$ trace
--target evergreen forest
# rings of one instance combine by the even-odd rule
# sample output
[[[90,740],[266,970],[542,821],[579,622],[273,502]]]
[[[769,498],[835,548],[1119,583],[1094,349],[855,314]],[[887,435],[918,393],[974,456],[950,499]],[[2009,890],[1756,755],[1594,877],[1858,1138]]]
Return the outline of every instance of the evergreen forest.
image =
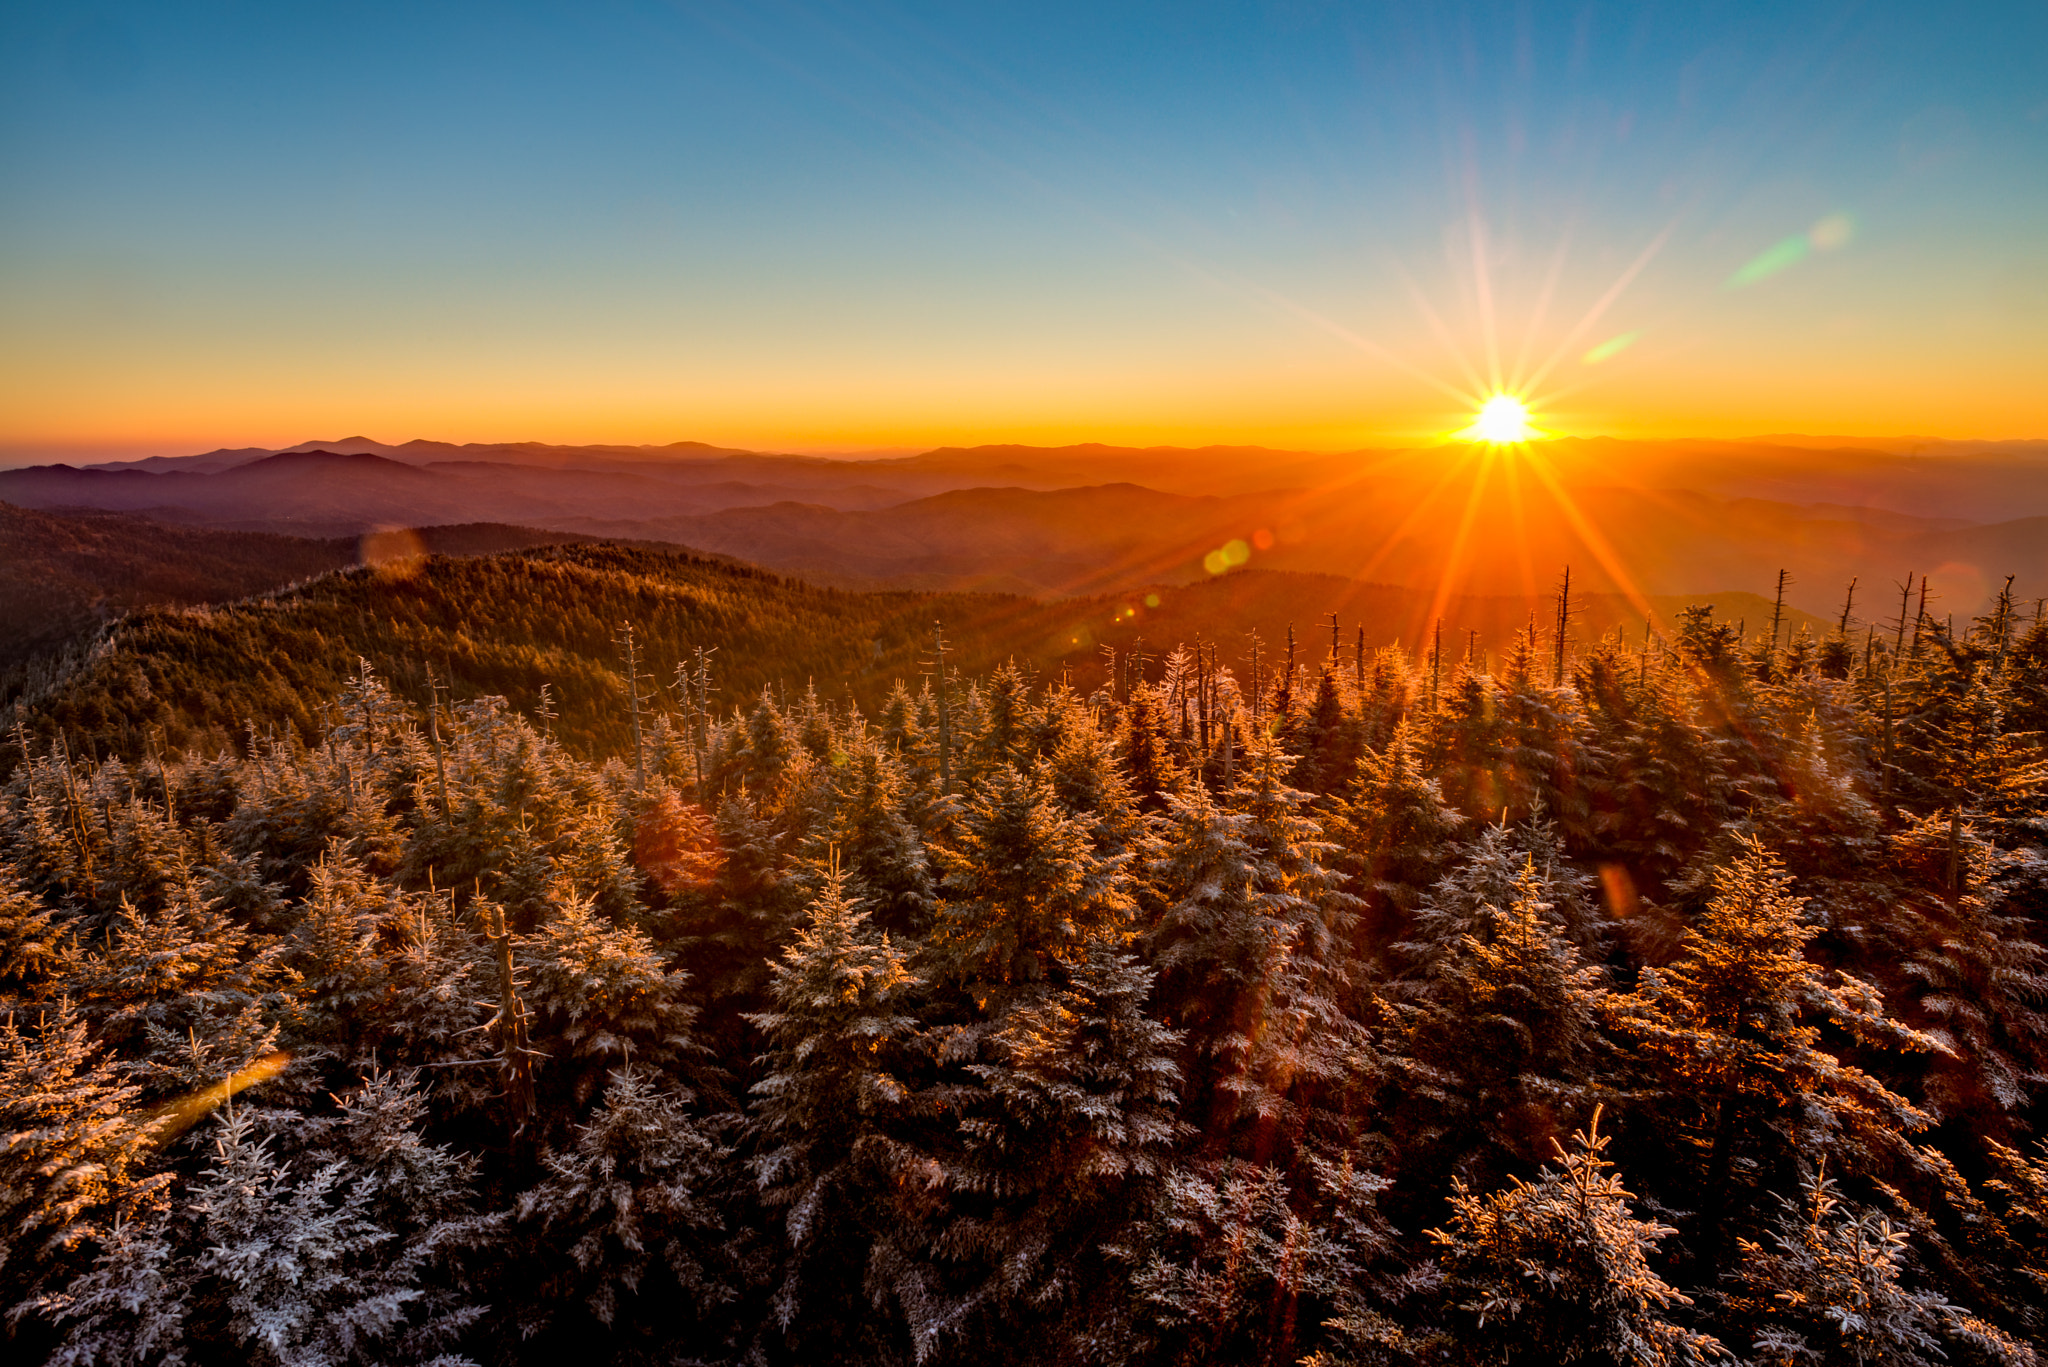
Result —
[[[657,589],[632,578],[637,551],[581,549],[446,565],[427,580],[354,570],[301,597],[222,612],[146,613],[14,718],[0,790],[0,1306],[9,1360],[77,1364],[1591,1364],[2035,1364],[2048,1340],[2048,627],[2005,597],[1971,624],[1912,615],[1866,634],[1742,631],[1701,605],[1665,635],[1584,640],[1533,627],[1493,654],[1301,641],[1226,658],[1210,639],[1112,649],[1089,671],[1038,672],[1002,651],[1061,629],[1054,608],[828,593],[758,577],[780,616],[750,616],[738,571],[682,566]],[[537,645],[452,651],[463,622],[496,614]],[[872,675],[827,697],[808,682],[865,653]],[[575,576],[613,594],[551,610]],[[571,666],[604,648],[623,661],[616,675]]]

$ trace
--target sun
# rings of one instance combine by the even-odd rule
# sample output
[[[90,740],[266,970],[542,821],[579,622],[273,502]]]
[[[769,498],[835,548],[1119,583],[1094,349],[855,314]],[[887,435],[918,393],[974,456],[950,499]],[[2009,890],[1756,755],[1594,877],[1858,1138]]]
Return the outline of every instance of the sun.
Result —
[[[1527,442],[1535,438],[1538,432],[1530,421],[1529,411],[1523,402],[1512,395],[1501,393],[1491,397],[1481,406],[1471,426],[1457,435],[1467,439],[1492,444],[1515,444]]]

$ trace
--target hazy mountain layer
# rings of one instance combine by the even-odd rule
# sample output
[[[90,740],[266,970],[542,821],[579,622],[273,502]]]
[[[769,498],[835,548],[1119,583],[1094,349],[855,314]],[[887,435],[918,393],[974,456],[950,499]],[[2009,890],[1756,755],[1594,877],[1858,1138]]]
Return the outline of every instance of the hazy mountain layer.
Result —
[[[2048,591],[2048,457],[2037,444],[1946,444],[1896,451],[1754,443],[1558,441],[1518,454],[1465,446],[1331,455],[1245,448],[977,447],[888,460],[832,461],[685,445],[659,448],[409,443],[395,448],[355,437],[339,451],[239,452],[82,470],[58,465],[0,472],[0,497],[31,507],[97,507],[216,527],[339,536],[376,528],[484,519],[595,535],[691,544],[839,586],[1007,590],[1053,597],[1200,579],[1206,557],[1238,540],[1254,564],[1401,584],[1433,594],[1537,594],[1568,564],[1587,591],[1656,595],[1772,589],[1779,568],[1791,571],[1791,602],[1833,616],[1853,578],[1869,616],[1896,616],[1877,602],[1908,576],[1933,575],[1931,610],[1972,615],[2009,573],[2023,598]]]

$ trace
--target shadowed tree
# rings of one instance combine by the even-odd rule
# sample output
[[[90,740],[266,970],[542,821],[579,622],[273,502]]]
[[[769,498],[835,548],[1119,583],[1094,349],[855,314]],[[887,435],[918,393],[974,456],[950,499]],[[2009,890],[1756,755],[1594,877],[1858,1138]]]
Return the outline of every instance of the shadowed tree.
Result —
[[[751,1121],[762,1142],[751,1162],[764,1204],[780,1212],[787,1252],[771,1312],[792,1353],[808,1361],[830,1360],[849,1322],[859,1322],[867,1308],[861,1286],[870,1244],[887,1220],[894,1188],[903,1178],[909,1157],[890,1136],[889,1123],[907,1101],[905,1040],[918,1026],[906,1009],[918,982],[886,935],[876,933],[848,893],[843,872],[834,868],[794,939],[770,972],[770,1009],[747,1017],[769,1040],[762,1079],[752,1086]]]
[[[1598,1133],[1598,1112],[1586,1131],[1575,1134],[1573,1150],[1556,1145],[1557,1167],[1545,1167],[1535,1183],[1516,1182],[1484,1198],[1457,1184],[1448,1225],[1429,1232],[1443,1258],[1457,1340],[1467,1361],[1486,1363],[1690,1364],[1726,1361],[1732,1356],[1718,1340],[1668,1319],[1671,1308],[1692,1303],[1651,1269],[1649,1256],[1675,1229],[1632,1214],[1629,1193],[1603,1154],[1611,1139]]]
[[[1882,1215],[1846,1208],[1832,1181],[1817,1173],[1803,1180],[1801,1200],[1779,1199],[1783,1209],[1765,1243],[1742,1240],[1732,1309],[1750,1331],[1758,1367],[1803,1367],[1807,1364],[1841,1364],[1845,1367],[1925,1367],[1956,1361],[2028,1365],[2038,1360],[2034,1351],[1934,1291],[1906,1286],[1907,1236]]]
[[[1822,1046],[1823,1022],[1872,1047],[1928,1048],[1933,1042],[1888,1018],[1876,990],[1863,981],[1808,963],[1802,951],[1816,930],[1800,921],[1806,902],[1791,895],[1784,867],[1758,844],[1747,841],[1735,861],[1717,872],[1718,894],[1695,926],[1684,933],[1679,960],[1664,969],[1645,969],[1635,993],[1610,1000],[1610,1021],[1634,1045],[1640,1064],[1662,1094],[1652,1109],[1680,1143],[1679,1156],[1697,1175],[1701,1204],[1695,1252],[1707,1273],[1718,1272],[1726,1213],[1745,1204],[1749,1190],[1778,1181],[1798,1155],[1863,1156],[1928,1123],[1924,1112]]]

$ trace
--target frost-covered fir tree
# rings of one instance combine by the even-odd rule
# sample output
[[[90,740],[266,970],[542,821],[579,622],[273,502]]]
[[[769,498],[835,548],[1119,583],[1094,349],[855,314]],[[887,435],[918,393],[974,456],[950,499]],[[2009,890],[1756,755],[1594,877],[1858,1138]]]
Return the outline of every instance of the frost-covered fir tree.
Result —
[[[345,1159],[314,1156],[294,1165],[278,1162],[246,1109],[231,1108],[218,1125],[211,1164],[168,1215],[152,1223],[130,1225],[112,1235],[93,1270],[49,1302],[49,1313],[68,1334],[56,1363],[174,1363],[226,1354],[244,1362],[299,1367],[378,1363],[391,1351],[451,1367],[465,1359],[435,1354],[436,1341],[457,1333],[468,1316],[422,1305],[429,1299],[419,1283],[429,1255],[375,1220],[376,1182]]]
[[[656,1068],[681,1064],[696,1048],[690,1031],[697,1009],[682,998],[687,975],[675,969],[640,929],[612,925],[587,898],[565,890],[549,918],[533,934],[517,938],[516,959],[523,976],[522,991],[533,1020],[530,1028],[535,1047],[552,1056],[547,1075],[566,1078],[576,1101],[586,1101],[612,1067],[637,1059]]]
[[[379,933],[392,907],[389,894],[338,843],[328,858],[312,870],[307,894],[291,946],[291,964],[300,977],[296,995],[308,1017],[304,1029],[338,1049],[345,1061],[354,1062],[360,1047],[376,1047],[378,1032],[372,1018],[389,1001],[388,967],[378,948]]]
[[[1586,1130],[1575,1134],[1572,1150],[1556,1143],[1556,1167],[1546,1166],[1535,1183],[1516,1181],[1503,1190],[1481,1197],[1458,1183],[1448,1224],[1430,1232],[1444,1263],[1453,1335],[1467,1361],[1504,1364],[1605,1363],[1663,1367],[1724,1361],[1731,1356],[1717,1339],[1672,1319],[1675,1310],[1692,1302],[1663,1279],[1649,1263],[1659,1243],[1677,1231],[1656,1221],[1639,1219],[1630,1208],[1631,1195],[1603,1153],[1611,1139],[1599,1134],[1597,1112]]]
[[[148,1088],[160,1094],[211,1084],[276,1047],[279,1028],[294,1006],[287,990],[297,976],[283,962],[288,947],[275,937],[251,934],[228,918],[219,904],[189,882],[154,915],[122,903],[106,933],[81,958],[68,983],[96,1036],[120,1050]]]
[[[905,809],[907,782],[897,761],[873,745],[862,745],[844,772],[842,792],[827,819],[805,837],[806,856],[822,871],[835,851],[856,897],[863,901],[878,924],[896,935],[921,934],[928,928],[936,898],[932,870],[921,834]]]
[[[1378,1352],[1410,1346],[1385,1312],[1404,1295],[1432,1283],[1431,1270],[1405,1276],[1386,1267],[1394,1252],[1394,1232],[1375,1207],[1386,1180],[1347,1161],[1314,1161],[1293,1181],[1278,1170],[1239,1159],[1226,1159],[1180,1167],[1165,1177],[1150,1221],[1114,1251],[1131,1263],[1129,1325],[1130,1341],[1118,1360],[1179,1364],[1292,1362],[1320,1339],[1328,1351],[1305,1360],[1327,1366],[1381,1360]]]
[[[2005,1117],[2022,1111],[2048,1084],[2048,952],[2028,934],[2028,919],[2021,913],[2038,855],[2010,855],[1980,839],[1969,825],[1958,832],[1966,893],[1945,888],[1949,832],[1946,817],[1933,815],[1897,831],[1888,842],[1891,858],[1914,882],[1890,909],[1900,926],[1894,948],[1900,956],[1913,1018],[1943,1047],[1929,1063],[1926,1086],[1930,1108],[1942,1116],[1968,1116],[1980,1124],[2004,1129]]]
[[[1499,902],[1481,902],[1454,941],[1436,940],[1420,975],[1392,1007],[1403,1035],[1394,1105],[1402,1120],[1398,1132],[1410,1169],[1498,1175],[1544,1156],[1566,1124],[1587,1113],[1599,1098],[1614,1053],[1602,1030],[1603,972],[1584,962],[1557,922],[1533,857],[1525,855],[1521,873]]]
[[[69,929],[52,908],[44,906],[39,899],[18,884],[10,867],[0,860],[0,1011],[45,996],[54,984],[66,976],[75,952]]]
[[[1817,1171],[1803,1179],[1799,1200],[1779,1198],[1784,1208],[1764,1242],[1741,1241],[1733,1310],[1748,1330],[1759,1367],[1805,1367],[1809,1364],[1840,1364],[1847,1367],[1926,1367],[1957,1361],[2033,1366],[2037,1353],[1934,1291],[1908,1284],[1908,1236],[1880,1214],[1846,1207],[1833,1181]]]
[[[896,1224],[880,1233],[870,1261],[870,1282],[885,1287],[904,1324],[915,1359],[960,1355],[1027,1331],[1050,1338],[1048,1357],[1096,1356],[1086,1343],[1101,1317],[1119,1306],[1100,1246],[1142,1212],[1176,1138],[1174,1036],[1144,1011],[1152,976],[1111,937],[1090,940],[1079,962],[1059,968],[1058,981],[1010,995],[995,1019],[938,1035],[940,1062],[961,1062],[915,1099],[925,1122],[911,1130],[916,1148],[901,1155],[909,1187]]]
[[[148,1171],[157,1136],[138,1113],[140,1090],[89,1036],[85,1023],[66,1000],[40,1006],[19,1006],[0,1021],[0,1292],[9,1308],[23,1305],[35,1290],[59,1290],[63,1273],[75,1272],[74,1252],[122,1220],[136,1218],[161,1199],[169,1177]]]
[[[785,1243],[782,1275],[771,1304],[777,1330],[798,1355],[816,1361],[867,1307],[861,1288],[870,1245],[886,1220],[909,1158],[889,1127],[909,1099],[907,1040],[918,1027],[907,996],[919,985],[901,952],[869,925],[865,912],[849,897],[844,873],[835,868],[770,978],[770,1008],[748,1018],[770,1043],[762,1078],[752,1086],[751,1123],[761,1142],[751,1162],[764,1205],[779,1216]]]
[[[1464,818],[1445,802],[1437,782],[1424,771],[1414,729],[1404,720],[1384,747],[1365,756],[1357,782],[1331,808],[1331,836],[1337,847],[1331,862],[1345,876],[1348,888],[1362,903],[1363,932],[1359,948],[1364,956],[1379,961],[1390,944],[1409,934],[1409,919],[1424,892],[1442,874],[1449,849]]]
[[[1521,897],[1525,882],[1532,880],[1546,919],[1583,951],[1597,954],[1603,947],[1603,920],[1593,896],[1594,880],[1577,869],[1566,856],[1555,825],[1540,818],[1512,828],[1502,824],[1483,827],[1476,840],[1464,848],[1455,867],[1423,894],[1413,914],[1413,936],[1394,947],[1399,962],[1412,974],[1427,975],[1444,956],[1457,952],[1467,936],[1489,939],[1496,917]]]
[[[1610,1021],[1633,1045],[1649,1080],[1661,1093],[1651,1110],[1680,1143],[1675,1158],[1694,1175],[1700,1208],[1694,1253],[1710,1272],[1719,1269],[1727,1212],[1742,1208],[1748,1191],[1782,1181],[1796,1157],[1834,1153],[1850,1161],[1882,1150],[1928,1122],[1923,1111],[1824,1047],[1821,1028],[1826,1023],[1873,1047],[1928,1048],[1933,1042],[1888,1018],[1880,995],[1867,982],[1809,963],[1803,949],[1817,931],[1802,920],[1805,901],[1792,895],[1783,865],[1752,841],[1717,876],[1718,894],[1695,926],[1684,933],[1680,958],[1665,968],[1644,970],[1635,993],[1611,1000]]]
[[[1094,935],[1121,932],[1133,910],[1126,855],[1102,856],[1096,852],[1084,826],[1061,809],[1043,773],[1024,774],[1007,765],[995,767],[966,799],[958,828],[934,854],[944,875],[944,898],[934,925],[930,950],[940,973],[964,984],[979,995],[1047,980],[1054,961],[1077,961]]]
[[[583,1361],[626,1362],[737,1354],[739,1328],[731,1314],[742,1290],[725,1213],[736,1179],[731,1150],[690,1107],[692,1098],[638,1065],[611,1072],[600,1104],[565,1149],[545,1155],[543,1180],[519,1195],[513,1212],[516,1260],[511,1282],[532,1287],[515,1308],[521,1335],[544,1346],[548,1356],[573,1355]]]

